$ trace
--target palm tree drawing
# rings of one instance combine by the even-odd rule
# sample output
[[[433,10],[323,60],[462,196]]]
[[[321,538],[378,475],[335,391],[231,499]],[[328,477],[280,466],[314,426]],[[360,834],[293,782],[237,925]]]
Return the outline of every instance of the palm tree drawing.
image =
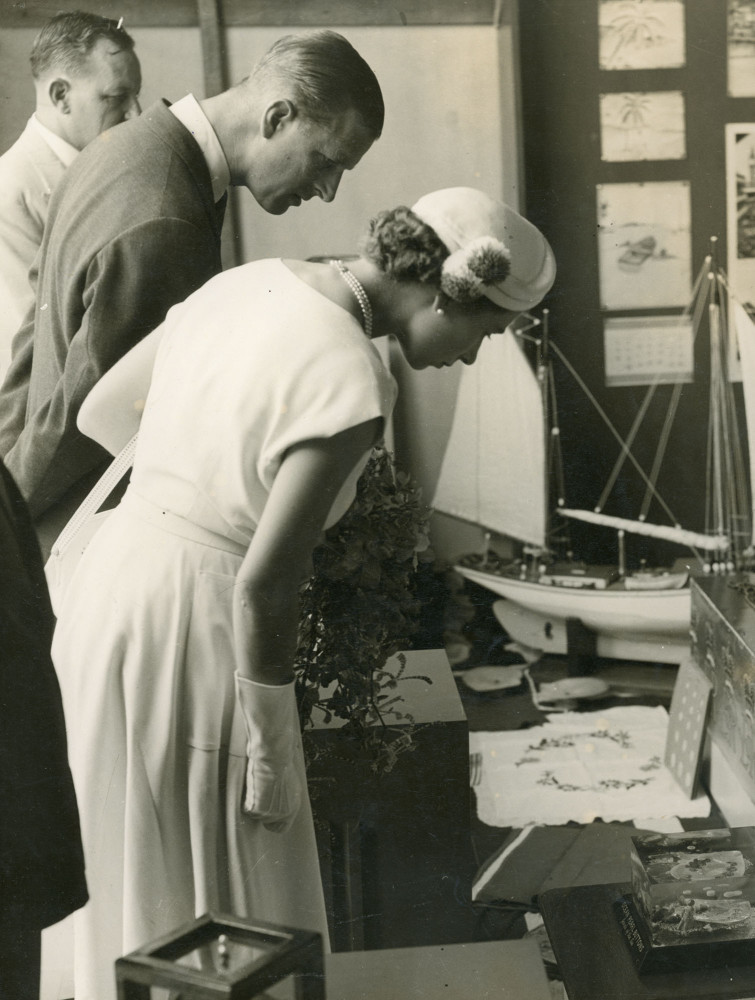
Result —
[[[614,17],[604,25],[607,43],[606,65],[610,68],[615,64],[620,51],[627,48],[644,49],[665,41],[665,25],[663,19],[651,13],[653,0],[631,0],[621,6]]]
[[[625,131],[625,149],[629,149],[631,145],[631,135],[633,131],[639,132],[648,125],[646,116],[651,104],[649,97],[643,93],[627,93],[622,95],[622,103],[619,115],[620,122]]]

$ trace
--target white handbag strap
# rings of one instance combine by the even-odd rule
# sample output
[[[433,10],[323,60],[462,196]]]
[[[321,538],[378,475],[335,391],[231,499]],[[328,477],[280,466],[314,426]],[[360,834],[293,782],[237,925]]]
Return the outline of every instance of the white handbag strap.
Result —
[[[51,554],[57,555],[65,549],[70,539],[74,537],[80,527],[96,513],[126,472],[132,466],[137,439],[136,433],[116,456],[75,512],[63,530],[54,543]]]

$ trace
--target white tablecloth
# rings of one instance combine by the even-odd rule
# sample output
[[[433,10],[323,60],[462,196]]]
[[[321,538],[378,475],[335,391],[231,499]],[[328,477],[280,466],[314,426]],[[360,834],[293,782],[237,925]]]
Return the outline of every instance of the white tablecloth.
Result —
[[[623,821],[643,817],[703,817],[710,813],[710,801],[705,794],[689,800],[663,762],[669,716],[663,707],[630,706],[583,713],[573,712],[549,715],[546,724],[519,731],[470,733],[470,752],[482,754],[482,779],[474,786],[479,819],[491,826],[522,827],[532,823],[559,825],[572,821],[588,823],[599,817],[606,821]]]

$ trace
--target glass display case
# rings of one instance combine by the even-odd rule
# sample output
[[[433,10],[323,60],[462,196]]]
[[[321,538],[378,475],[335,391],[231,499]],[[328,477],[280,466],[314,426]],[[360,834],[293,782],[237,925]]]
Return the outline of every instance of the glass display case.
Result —
[[[272,997],[294,1000],[325,1000],[322,938],[319,934],[256,921],[247,921],[228,915],[207,913],[193,922],[118,959],[115,964],[118,1000],[155,1000],[162,998],[189,1000],[249,1000]]]

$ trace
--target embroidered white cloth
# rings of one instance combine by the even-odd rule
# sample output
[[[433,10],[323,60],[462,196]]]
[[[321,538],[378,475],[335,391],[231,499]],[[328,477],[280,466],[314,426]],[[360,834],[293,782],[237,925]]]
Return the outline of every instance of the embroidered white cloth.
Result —
[[[479,819],[488,825],[519,828],[531,823],[558,825],[572,821],[588,823],[599,817],[606,821],[625,821],[640,816],[659,818],[708,816],[711,803],[705,794],[690,800],[682,791],[663,761],[669,715],[663,707],[626,706],[585,713],[572,712],[549,715],[546,724],[519,731],[470,733],[470,754],[480,754],[481,776],[474,785]]]

